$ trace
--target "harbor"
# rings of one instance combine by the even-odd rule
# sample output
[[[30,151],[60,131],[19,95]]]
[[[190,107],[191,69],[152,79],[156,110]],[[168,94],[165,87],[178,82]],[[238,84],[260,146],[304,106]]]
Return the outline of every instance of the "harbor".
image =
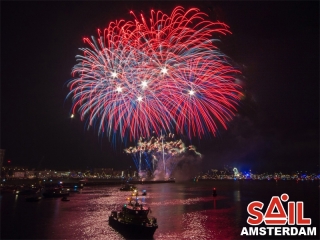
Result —
[[[7,179],[1,182],[1,187],[4,188],[9,186],[13,187],[14,186],[43,186],[47,184],[60,184],[66,187],[73,188],[82,188],[86,186],[119,185],[129,182],[133,184],[152,184],[171,183],[175,183],[175,179],[160,180],[156,180],[124,179],[102,179],[90,178],[86,179],[70,178],[62,178],[40,179],[35,178],[33,179],[19,179],[13,178],[11,179]]]
[[[183,182],[156,184],[137,184],[139,203],[150,207],[152,211],[151,215],[156,218],[158,227],[153,236],[153,240],[184,239],[261,239],[254,236],[240,236],[243,227],[247,226],[246,221],[248,216],[247,205],[253,201],[261,201],[267,205],[272,196],[277,196],[285,192],[290,196],[290,200],[305,202],[304,216],[312,219],[311,227],[319,225],[319,196],[319,181],[306,181],[302,182],[288,181],[207,181],[198,182],[188,181]],[[131,195],[131,191],[120,191],[121,185],[99,185],[85,187],[78,192],[70,192],[68,197],[69,201],[63,201],[59,198],[44,198],[36,202],[27,202],[24,195],[18,195],[11,193],[1,194],[1,202],[2,206],[1,239],[109,239],[118,240],[127,239],[122,233],[109,225],[109,217],[113,211],[120,211],[124,204],[129,204],[127,198]],[[303,239],[318,239],[319,235],[315,236],[304,236]],[[274,236],[264,236],[264,239],[274,239]],[[213,187],[216,187],[216,196],[213,196]],[[302,239],[297,236],[286,239]],[[146,189],[146,196],[142,195]]]

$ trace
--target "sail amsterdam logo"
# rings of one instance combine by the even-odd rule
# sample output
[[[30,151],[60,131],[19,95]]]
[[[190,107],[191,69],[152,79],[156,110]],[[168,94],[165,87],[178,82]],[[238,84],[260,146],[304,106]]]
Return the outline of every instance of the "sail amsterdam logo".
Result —
[[[264,205],[261,201],[254,201],[250,203],[247,207],[247,211],[250,216],[247,219],[247,223],[252,226],[256,226],[263,223],[268,227],[243,227],[240,235],[255,236],[263,236],[267,235],[272,236],[316,236],[316,227],[303,227],[307,225],[311,226],[311,218],[304,218],[304,203],[301,201],[293,202],[295,201],[289,201],[287,205],[287,213],[283,206],[282,202],[287,202],[289,198],[288,194],[285,193],[280,196],[282,197],[274,196],[272,197],[265,213],[261,212]],[[301,226],[300,228],[296,227],[293,227],[293,225]],[[288,224],[291,227],[283,227]]]

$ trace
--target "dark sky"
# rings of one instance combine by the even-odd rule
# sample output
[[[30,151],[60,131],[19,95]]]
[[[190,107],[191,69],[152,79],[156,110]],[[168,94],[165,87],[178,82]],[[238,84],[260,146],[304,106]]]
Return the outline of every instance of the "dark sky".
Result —
[[[202,2],[156,1],[140,2],[136,1],[126,2],[13,2],[1,1],[1,148],[6,149],[5,160],[11,160],[11,164],[40,168],[52,168],[59,169],[103,167],[124,168],[129,165],[134,166],[131,158],[123,153],[123,147],[119,143],[114,149],[106,137],[100,138],[94,130],[86,131],[85,124],[78,119],[70,119],[71,99],[65,101],[68,90],[65,84],[71,77],[71,68],[76,64],[75,55],[81,53],[78,48],[87,46],[82,42],[83,37],[97,36],[97,28],[103,29],[111,21],[119,19],[133,20],[128,11],[133,10],[137,13],[149,14],[150,9],[161,10],[169,14],[175,6],[197,7],[208,14],[211,20],[218,20],[228,24],[233,34],[222,38],[221,50],[233,59],[243,69],[246,99],[240,103],[239,113],[229,125],[228,130],[220,129],[216,137],[193,141],[199,152],[203,153],[202,168],[218,168],[226,165],[237,167],[241,170],[266,171],[318,170],[319,166],[319,2],[297,1],[293,2],[277,1],[222,2],[210,1]]]

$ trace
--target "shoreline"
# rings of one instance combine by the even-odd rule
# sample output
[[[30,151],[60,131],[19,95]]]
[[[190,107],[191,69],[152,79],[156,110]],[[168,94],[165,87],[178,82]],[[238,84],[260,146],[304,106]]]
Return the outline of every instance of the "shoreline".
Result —
[[[137,180],[117,179],[92,179],[64,178],[42,179],[35,178],[33,179],[7,179],[1,182],[1,186],[2,186],[33,185],[58,184],[68,187],[77,187],[81,188],[85,186],[110,185],[122,185],[127,183],[132,184],[155,184],[172,183],[176,183],[176,180],[171,179],[169,180]],[[226,181],[292,181],[307,182],[320,181],[320,179],[298,179],[300,180],[294,179],[258,179],[198,179],[196,180],[192,179],[188,179],[190,180],[180,181],[177,182],[185,182],[189,181],[196,182],[203,182]]]
[[[62,186],[71,187],[77,187],[81,188],[85,186],[109,185],[122,185],[127,183],[132,184],[150,184],[171,183],[175,183],[175,180],[132,180],[128,181],[125,179],[89,179],[63,178],[43,179],[39,179],[36,178],[32,179],[6,179],[6,181],[2,181],[0,186],[6,186],[29,185],[36,185],[57,184],[61,184]]]

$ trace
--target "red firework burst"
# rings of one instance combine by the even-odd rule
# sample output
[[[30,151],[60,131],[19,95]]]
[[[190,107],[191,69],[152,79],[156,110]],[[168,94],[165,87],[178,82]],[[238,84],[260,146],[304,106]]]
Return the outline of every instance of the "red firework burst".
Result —
[[[241,96],[241,88],[236,80],[241,73],[231,64],[227,57],[216,46],[213,36],[230,33],[226,24],[207,20],[207,15],[194,8],[184,11],[183,7],[176,7],[170,16],[158,11],[151,11],[150,19],[146,20],[142,13],[139,19],[133,12],[134,21],[122,21],[111,22],[103,32],[98,31],[98,39],[83,39],[91,47],[82,49],[83,55],[75,57],[80,62],[73,67],[73,79],[69,82],[70,91],[69,95],[73,95],[73,113],[78,110],[82,119],[89,118],[88,125],[99,125],[99,132],[105,132],[110,138],[118,134],[123,138],[128,136],[132,139],[137,139],[141,136],[149,137],[153,131],[159,134],[161,130],[168,131],[174,131],[180,134],[186,134],[190,137],[195,136],[200,137],[207,133],[215,134],[219,123],[226,127],[226,123],[232,119]]]

